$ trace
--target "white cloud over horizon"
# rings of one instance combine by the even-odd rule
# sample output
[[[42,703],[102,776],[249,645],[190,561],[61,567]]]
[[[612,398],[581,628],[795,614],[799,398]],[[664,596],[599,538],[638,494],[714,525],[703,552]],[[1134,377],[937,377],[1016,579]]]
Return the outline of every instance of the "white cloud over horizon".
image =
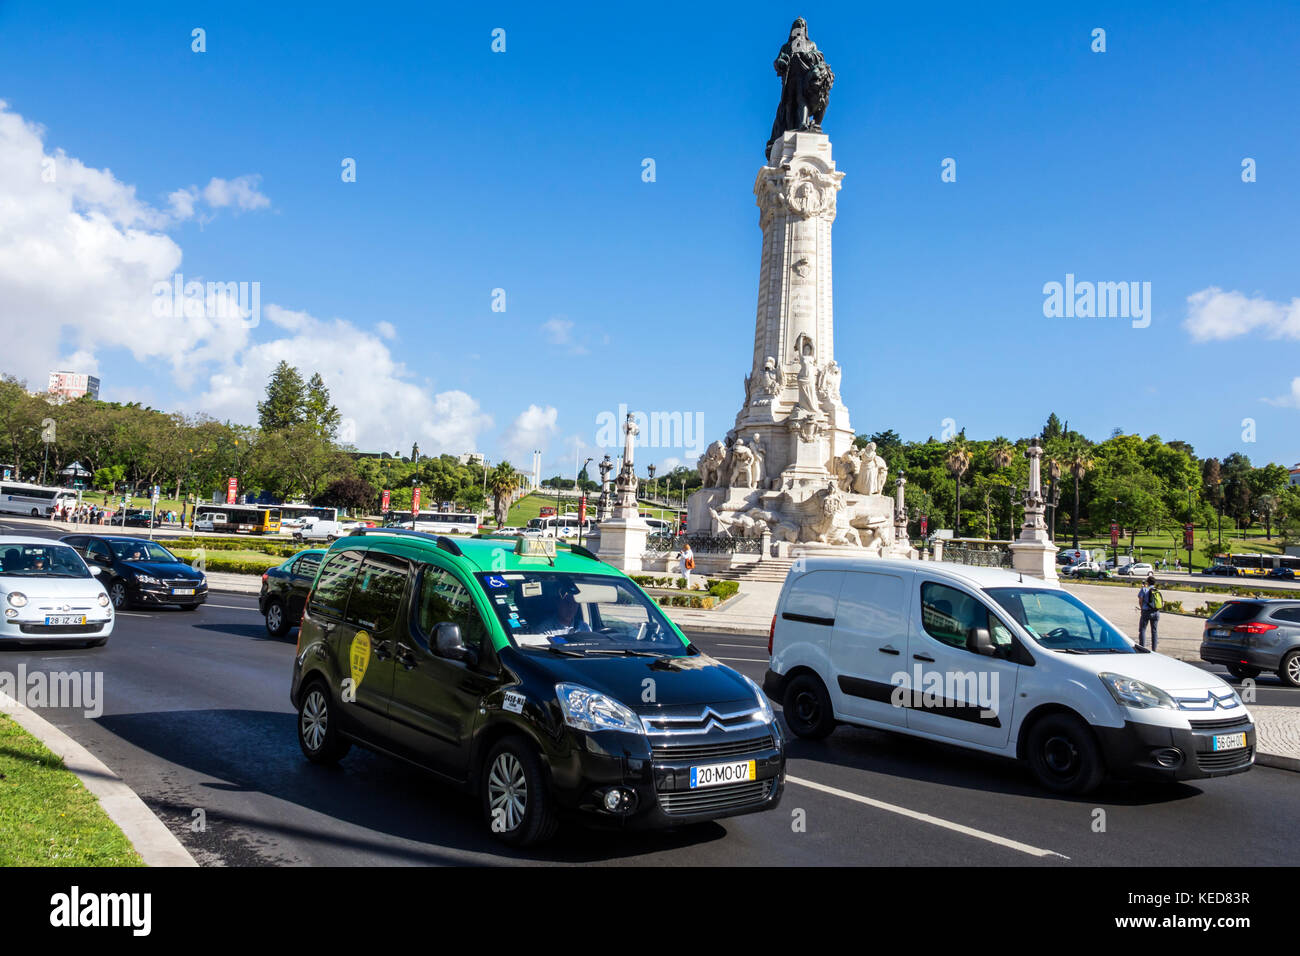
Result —
[[[1271,339],[1289,338],[1300,339],[1300,298],[1294,298],[1288,303],[1276,302],[1259,295],[1249,296],[1235,290],[1227,292],[1212,286],[1188,295],[1188,315],[1183,324],[1194,342],[1225,341],[1258,331]]]

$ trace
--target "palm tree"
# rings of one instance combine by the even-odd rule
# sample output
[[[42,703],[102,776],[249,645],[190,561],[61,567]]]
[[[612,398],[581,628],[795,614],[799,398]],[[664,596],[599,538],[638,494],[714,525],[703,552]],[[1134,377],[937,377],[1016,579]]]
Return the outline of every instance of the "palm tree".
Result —
[[[1085,440],[1079,437],[1073,437],[1065,450],[1065,463],[1073,477],[1074,489],[1074,503],[1072,521],[1072,547],[1078,549],[1078,530],[1080,499],[1080,482],[1084,474],[1093,468],[1094,462],[1090,449]]]
[[[1055,523],[1059,500],[1059,489],[1058,485],[1062,474],[1062,463],[1060,459],[1054,456],[1048,459],[1049,478],[1051,487],[1050,494],[1050,499],[1052,506],[1050,528],[1051,541],[1055,544]]]
[[[963,435],[958,435],[949,442],[949,447],[944,460],[945,465],[955,478],[956,488],[956,502],[954,528],[954,535],[960,537],[960,529],[961,478],[965,474],[969,467],[971,459],[969,448]]]
[[[1005,470],[1015,458],[1015,447],[1006,437],[998,435],[992,442],[990,446],[990,453],[993,464],[999,473]],[[1014,537],[1014,530],[1012,526],[1014,519],[1014,507],[1011,503],[1009,496],[1008,501],[1009,538]]]
[[[502,461],[488,475],[488,490],[493,494],[494,514],[497,527],[502,527],[506,522],[514,493],[522,485],[523,477],[509,462]]]

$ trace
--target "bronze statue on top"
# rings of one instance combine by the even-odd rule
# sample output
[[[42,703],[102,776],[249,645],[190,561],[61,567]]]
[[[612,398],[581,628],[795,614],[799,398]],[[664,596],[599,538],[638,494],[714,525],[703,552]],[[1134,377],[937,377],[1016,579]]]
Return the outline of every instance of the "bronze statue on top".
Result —
[[[808,37],[806,22],[800,16],[792,25],[789,38],[782,47],[773,67],[783,80],[782,93],[771,135],[766,147],[765,155],[770,155],[772,144],[789,130],[820,131],[834,77],[822,54]]]

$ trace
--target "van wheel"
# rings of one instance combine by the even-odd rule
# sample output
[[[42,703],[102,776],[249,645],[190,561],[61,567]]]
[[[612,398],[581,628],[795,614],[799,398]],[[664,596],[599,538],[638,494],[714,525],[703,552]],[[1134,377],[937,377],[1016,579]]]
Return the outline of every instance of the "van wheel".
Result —
[[[285,609],[281,601],[275,597],[267,602],[265,613],[265,626],[269,635],[277,638],[282,637],[289,629]]]
[[[1282,682],[1291,687],[1300,687],[1300,651],[1293,651],[1285,656],[1277,673]]]
[[[1038,721],[1030,731],[1028,739],[1028,762],[1035,776],[1044,787],[1056,793],[1086,794],[1100,785],[1105,775],[1105,766],[1095,739],[1087,726],[1079,719],[1067,714],[1051,714]]]
[[[1230,675],[1238,679],[1252,679],[1258,676],[1261,672],[1260,668],[1238,664],[1230,664],[1226,666]]]
[[[784,717],[792,732],[804,739],[823,739],[835,729],[832,704],[829,695],[820,679],[810,674],[802,674],[793,679],[787,686],[783,698]]]
[[[522,738],[510,737],[496,744],[485,762],[481,786],[486,822],[493,835],[509,845],[528,846],[547,840],[554,834],[558,821],[555,805],[541,761],[534,747]]]
[[[320,764],[333,764],[340,760],[350,750],[350,743],[341,737],[333,714],[331,696],[322,681],[316,680],[306,690],[302,696],[298,711],[297,732],[301,749],[309,761]]]

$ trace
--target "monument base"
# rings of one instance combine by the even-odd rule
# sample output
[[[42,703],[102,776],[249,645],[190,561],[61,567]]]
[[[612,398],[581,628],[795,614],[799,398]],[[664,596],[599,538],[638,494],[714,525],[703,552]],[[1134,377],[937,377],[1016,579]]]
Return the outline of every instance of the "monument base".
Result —
[[[1014,542],[1009,546],[1012,558],[1012,569],[1048,581],[1054,582],[1059,581],[1056,562],[1057,550],[1049,541],[1036,539],[1022,539]]]
[[[650,527],[642,517],[610,518],[599,525],[599,549],[596,553],[600,559],[625,572],[639,572],[643,570],[643,558]]]

